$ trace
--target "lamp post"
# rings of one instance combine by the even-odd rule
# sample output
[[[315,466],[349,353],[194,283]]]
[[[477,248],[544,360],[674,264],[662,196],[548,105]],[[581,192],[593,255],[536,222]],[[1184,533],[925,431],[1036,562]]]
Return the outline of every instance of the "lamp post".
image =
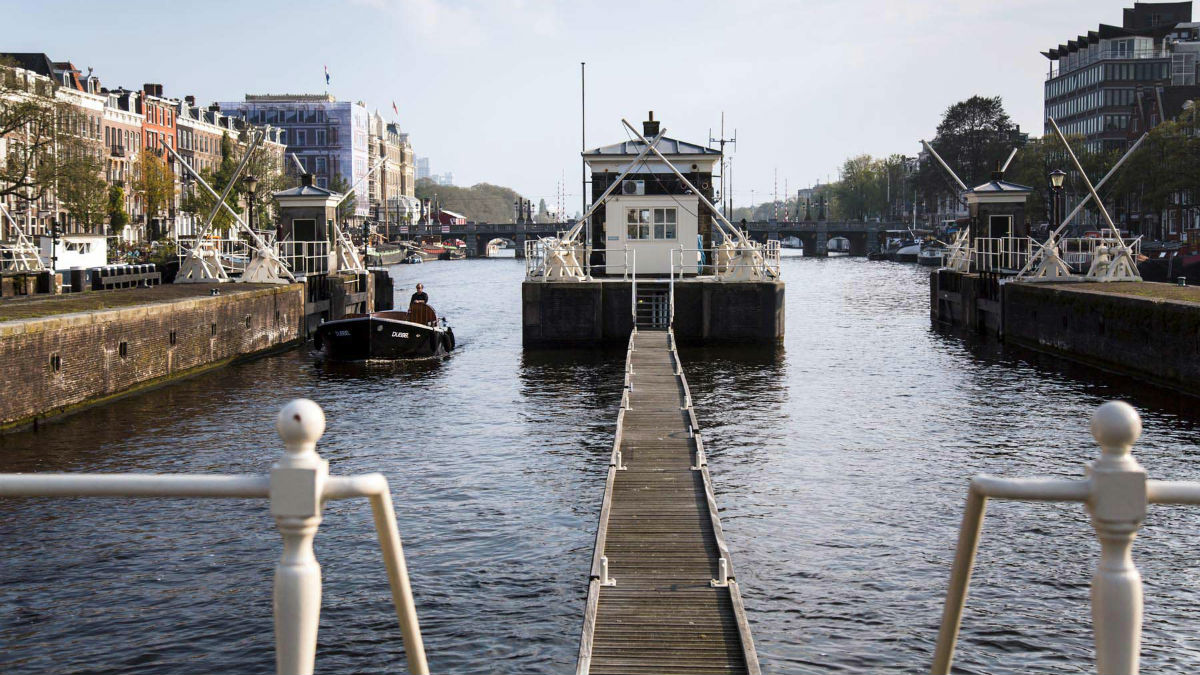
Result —
[[[250,229],[254,231],[254,208],[255,196],[258,180],[253,174],[247,174],[243,180],[243,185],[248,195],[248,205],[249,213],[248,224]]]
[[[1060,203],[1066,173],[1060,169],[1056,169],[1049,174],[1052,196],[1052,207],[1051,211],[1052,225],[1052,230],[1056,230],[1061,224],[1062,215]]]

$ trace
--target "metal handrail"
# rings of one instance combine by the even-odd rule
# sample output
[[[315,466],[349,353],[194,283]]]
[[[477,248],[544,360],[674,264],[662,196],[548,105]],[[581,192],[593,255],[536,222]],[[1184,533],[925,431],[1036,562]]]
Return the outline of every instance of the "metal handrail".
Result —
[[[252,244],[245,240],[236,238],[211,237],[187,237],[178,239],[178,245],[177,256],[181,264],[196,248],[205,249],[215,253],[221,264],[229,273],[241,273],[249,262],[254,250]]]
[[[326,240],[303,241],[288,239],[279,242],[279,257],[295,275],[300,276],[311,274],[327,274],[330,269],[329,257],[330,249],[330,242]]]
[[[771,278],[777,279],[781,277],[781,249],[780,242],[776,240],[769,240],[766,246],[756,243],[756,249],[763,254],[763,262],[759,264],[732,264],[718,263],[716,259],[716,252],[726,250],[719,247],[697,248],[686,248],[682,246],[671,250],[670,262],[673,274],[677,269],[682,280],[685,267],[697,269],[697,276],[714,276],[726,270],[748,268],[761,270]],[[711,257],[709,264],[701,264],[699,259],[694,263],[682,261],[685,253],[709,253]],[[705,267],[713,269],[713,275],[703,275],[698,272]],[[679,261],[676,262],[675,254],[679,254]]]
[[[670,250],[670,257],[669,294],[669,306],[668,325],[672,332],[674,327],[675,305],[675,277],[674,254],[674,250]]]
[[[1046,81],[1065,75],[1075,73],[1090,65],[1101,61],[1126,59],[1133,60],[1160,58],[1168,58],[1173,54],[1169,49],[1157,49],[1125,50],[1118,50],[1112,49],[1100,51],[1094,55],[1080,60],[1072,67],[1065,71],[1053,67],[1048,71]]]
[[[636,249],[629,252],[632,256],[631,285],[631,318],[634,329],[636,330],[637,322],[637,287],[636,264]]]
[[[276,672],[282,675],[308,675],[314,672],[321,596],[321,572],[313,551],[313,542],[321,520],[325,500],[368,497],[403,640],[410,674],[428,675],[429,671],[389,486],[383,475],[377,473],[343,477],[328,475],[328,463],[316,453],[316,444],[325,429],[325,417],[320,405],[300,398],[285,405],[277,417],[276,427],[285,447],[284,455],[272,465],[269,476],[238,475],[134,474],[0,474],[0,497],[59,497],[248,498],[267,499],[284,541],[282,556],[275,569],[274,602],[276,649]]]
[[[931,672],[935,675],[946,675],[950,672],[988,499],[1031,501],[1068,501],[1084,503],[1091,515],[1091,522],[1100,542],[1100,560],[1092,580],[1092,612],[1097,673],[1137,674],[1138,670],[1143,603],[1141,578],[1131,556],[1133,542],[1151,503],[1200,505],[1200,482],[1186,482],[1147,480],[1146,472],[1131,454],[1131,447],[1141,434],[1142,424],[1138,413],[1127,403],[1112,400],[1098,407],[1091,420],[1091,433],[1101,449],[1100,457],[1088,465],[1085,480],[1053,479],[1010,479],[980,475],[971,480],[958,540]]]

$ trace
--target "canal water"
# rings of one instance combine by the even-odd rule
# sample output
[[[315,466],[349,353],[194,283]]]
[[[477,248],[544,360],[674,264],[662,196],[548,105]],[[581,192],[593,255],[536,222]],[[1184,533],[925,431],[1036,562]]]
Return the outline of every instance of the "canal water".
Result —
[[[712,476],[764,672],[789,674],[846,671],[914,673],[928,671],[968,478],[975,473],[1076,478],[1096,452],[1087,429],[1090,412],[1103,400],[1123,397],[1141,410],[1146,427],[1135,453],[1154,478],[1200,479],[1200,413],[1192,402],[1132,382],[933,330],[928,319],[927,269],[862,259],[785,259],[787,338],[778,349],[685,349],[683,356],[706,439]],[[509,258],[393,267],[401,301],[422,280],[436,309],[451,317],[461,348],[445,360],[384,367],[324,366],[301,349],[242,364],[80,413],[36,431],[0,437],[0,471],[264,473],[282,450],[271,424],[279,407],[292,397],[307,396],[324,406],[329,426],[319,449],[337,475],[381,470],[390,479],[431,667],[438,673],[562,673],[574,670],[591,552],[621,382],[622,351],[523,351],[520,342],[520,261]],[[248,500],[0,500],[0,673],[272,673],[271,585],[281,541],[264,503]],[[1091,659],[1088,583],[1099,550],[1081,505],[996,503],[990,507],[956,663],[964,673],[1088,672]],[[328,508],[315,544],[325,580],[318,666],[325,673],[404,672],[403,651],[366,502],[334,502]],[[1134,552],[1146,584],[1144,672],[1189,673],[1200,659],[1198,571],[1200,509],[1153,506]]]

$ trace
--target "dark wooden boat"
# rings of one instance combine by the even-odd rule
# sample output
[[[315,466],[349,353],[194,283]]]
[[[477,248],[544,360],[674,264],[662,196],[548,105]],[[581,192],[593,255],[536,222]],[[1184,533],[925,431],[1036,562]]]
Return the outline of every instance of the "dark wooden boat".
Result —
[[[342,319],[325,322],[318,327],[315,336],[316,350],[327,359],[340,361],[388,360],[426,358],[444,355],[455,348],[455,340],[452,329],[439,320],[434,310],[426,304],[414,304],[406,311],[384,311],[367,314],[351,314]]]

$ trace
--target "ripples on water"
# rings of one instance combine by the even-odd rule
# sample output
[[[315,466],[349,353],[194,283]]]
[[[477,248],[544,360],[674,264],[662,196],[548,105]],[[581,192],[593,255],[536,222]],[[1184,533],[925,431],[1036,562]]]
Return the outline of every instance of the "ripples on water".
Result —
[[[938,332],[929,327],[926,269],[854,259],[786,260],[788,338],[779,349],[686,349],[687,374],[709,442],[712,471],[764,672],[927,671],[969,476],[979,472],[1076,477],[1097,451],[1086,429],[1091,409],[1106,398],[1126,398],[1142,411],[1146,430],[1135,452],[1154,478],[1197,479],[1197,414],[1177,397],[1106,376]],[[622,364],[619,350],[523,352],[520,343],[520,262],[509,259],[392,267],[402,299],[423,280],[437,309],[451,317],[462,347],[448,360],[375,367],[321,365],[299,350],[239,365],[72,416],[41,431],[0,437],[0,471],[265,472],[281,449],[272,427],[274,413],[289,397],[308,396],[325,406],[329,427],[319,449],[337,474],[382,470],[391,482],[431,667],[437,673],[563,673],[573,669]],[[0,500],[0,672],[273,672],[270,581],[281,542],[263,501]],[[956,664],[966,673],[1087,672],[1091,661],[1088,585],[1098,549],[1081,506],[996,503],[990,506]],[[318,664],[323,673],[403,672],[403,651],[366,502],[330,503],[316,541],[325,581]],[[1143,661],[1146,672],[1186,672],[1200,659],[1194,555],[1200,511],[1155,505],[1134,548],[1147,593]]]

